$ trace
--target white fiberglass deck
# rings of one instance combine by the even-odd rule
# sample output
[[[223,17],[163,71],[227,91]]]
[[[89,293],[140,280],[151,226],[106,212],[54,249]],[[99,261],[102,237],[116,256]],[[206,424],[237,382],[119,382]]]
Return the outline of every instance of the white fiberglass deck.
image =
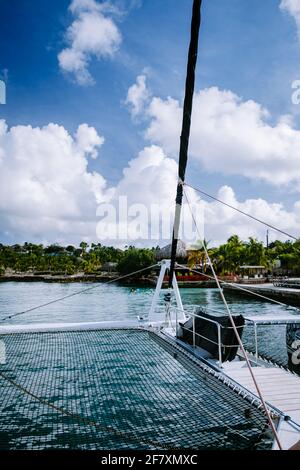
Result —
[[[252,368],[264,398],[269,405],[276,408],[300,426],[300,381],[298,376],[278,367],[264,367],[261,366]],[[224,371],[228,376],[256,395],[258,395],[248,368],[244,361],[237,361],[230,363],[224,363]],[[279,431],[282,440],[284,444],[284,449],[288,449],[300,440],[300,428],[294,428],[286,423],[283,423]]]

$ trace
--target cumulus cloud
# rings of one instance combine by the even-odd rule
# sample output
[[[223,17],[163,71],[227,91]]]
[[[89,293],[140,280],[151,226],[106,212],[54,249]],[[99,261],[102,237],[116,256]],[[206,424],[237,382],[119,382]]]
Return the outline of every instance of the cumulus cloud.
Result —
[[[155,97],[145,102],[140,87],[147,94],[146,79],[140,77],[128,100],[150,120],[145,137],[152,142],[130,160],[117,184],[109,188],[100,171],[89,171],[89,159],[96,159],[105,139],[92,127],[82,123],[72,136],[64,127],[51,123],[43,128],[19,125],[9,129],[4,120],[0,120],[0,216],[2,237],[13,241],[38,240],[58,241],[62,243],[77,242],[82,239],[95,242],[98,225],[97,209],[105,204],[116,208],[116,215],[120,207],[120,200],[126,196],[127,211],[123,220],[112,220],[110,228],[111,238],[99,240],[117,245],[132,243],[149,245],[167,243],[171,234],[174,212],[177,177],[177,160],[182,114],[181,104],[172,98],[162,99]],[[276,124],[270,125],[268,111],[253,101],[244,101],[232,92],[211,88],[196,93],[191,138],[190,156],[208,171],[226,174],[240,174],[254,179],[258,177],[269,183],[300,183],[300,172],[298,162],[300,143],[300,132],[294,129],[290,117],[284,116]],[[201,234],[216,244],[223,242],[234,233],[246,239],[250,234],[263,240],[265,236],[265,227],[215,202],[201,200],[200,195],[191,189],[187,189],[189,200],[197,216]],[[228,203],[269,223],[297,236],[300,229],[300,201],[296,202],[292,209],[288,210],[281,204],[269,202],[261,198],[240,201],[231,186],[224,186],[219,190],[218,197]],[[190,229],[192,220],[186,204],[183,216],[183,239]],[[137,229],[127,232],[128,238],[120,238],[119,228],[132,223]],[[80,7],[91,4],[90,0],[77,0]],[[199,238],[193,227],[194,240]],[[97,166],[101,170],[101,159]],[[280,236],[274,232],[274,238]]]
[[[294,19],[296,23],[298,32],[298,36],[300,40],[300,1],[298,0],[281,0],[280,6],[281,10],[286,12],[290,14]]]
[[[175,196],[177,175],[177,165],[174,159],[168,158],[160,147],[154,145],[145,148],[139,153],[137,157],[128,162],[128,166],[123,171],[123,176],[116,188],[115,196],[124,195],[128,195],[129,203],[135,203],[140,201],[148,205],[152,203],[156,203],[169,206],[170,201],[175,200]]]
[[[88,167],[90,158],[96,158],[104,140],[94,129],[83,123],[72,136],[64,127],[51,123],[44,127],[16,126],[9,129],[4,120],[0,120],[0,224],[1,238],[13,242],[32,241],[41,242],[77,243],[82,239],[92,242],[97,240],[96,230],[98,225],[97,208],[115,207],[117,214],[121,198],[126,197],[127,209],[124,220],[118,218],[111,223],[111,238],[104,237],[98,241],[120,246],[132,243],[151,246],[168,243],[173,223],[177,177],[177,165],[174,159],[169,157],[160,146],[154,145],[146,147],[124,168],[122,177],[115,187],[109,187],[100,172],[91,172]],[[188,198],[198,217],[200,230],[206,238],[212,240],[212,244],[223,242],[234,232],[246,239],[251,234],[262,239],[265,235],[265,228],[214,202],[203,201],[195,191],[188,189]],[[231,187],[225,186],[219,189],[218,197],[226,202],[282,228],[292,233],[298,233],[300,228],[300,200],[290,212],[280,204],[274,204],[262,199],[251,199],[239,201]],[[192,226],[189,210],[185,204],[183,226],[183,239],[188,232],[188,241],[193,242],[199,237]],[[120,236],[120,224],[129,225],[128,238]],[[98,165],[101,169],[101,158]]]
[[[133,118],[139,115],[144,112],[146,105],[150,97],[150,93],[147,87],[146,80],[146,75],[139,75],[137,78],[136,83],[131,86],[128,91],[127,97],[125,102],[129,107]]]
[[[300,185],[300,168],[299,163],[300,141],[300,131],[294,128],[291,116],[283,116],[274,124],[270,124],[270,113],[258,103],[252,100],[245,101],[231,91],[226,91],[213,87],[199,91],[195,94],[191,133],[190,154],[192,158],[200,163],[208,172],[217,172],[227,175],[242,175],[251,179],[260,179],[272,185],[285,184],[295,184]],[[182,117],[182,104],[171,98],[163,100],[154,96],[147,110],[150,121],[145,137],[153,143],[160,145],[170,156],[177,156]]]
[[[267,227],[249,219],[243,215],[225,206],[221,205],[217,202],[211,202],[205,201],[204,205],[205,223],[204,231],[208,239],[212,240],[212,243],[217,245],[223,242],[233,234],[239,235],[243,239],[247,239],[250,235],[261,240],[265,239]],[[299,201],[295,203],[293,209],[289,211],[280,203],[271,203],[261,198],[253,199],[247,199],[243,201],[239,201],[233,189],[229,186],[225,185],[218,190],[217,198],[246,213],[251,214],[269,224],[282,229],[295,236],[299,235],[300,225],[300,206]],[[270,240],[281,239],[286,239],[286,237],[271,229],[270,234]]]
[[[0,124],[0,208],[1,232],[8,238],[21,240],[27,238],[65,240],[69,237],[73,239],[94,234],[95,230],[95,211],[98,203],[108,198],[105,179],[98,173],[88,171],[88,156],[95,158],[99,149],[103,143],[103,138],[97,134],[96,130],[84,124],[79,126],[74,136],[70,135],[65,128],[56,124],[49,124],[43,128],[18,125],[9,129],[5,122],[1,119]]]
[[[166,244],[171,236],[171,232],[174,218],[175,196],[177,181],[177,165],[174,159],[168,157],[161,147],[153,145],[143,149],[128,165],[123,171],[123,176],[115,188],[110,202],[117,208],[121,197],[126,196],[126,203],[132,210],[130,214],[134,220],[136,215],[141,214],[139,221],[142,225],[136,233],[129,230],[131,238],[129,242],[142,242],[147,245]],[[199,228],[200,236],[193,225],[190,210],[185,200],[183,207],[183,218],[181,226],[181,237],[191,244],[201,236],[211,240],[211,244],[218,245],[228,239],[232,234],[236,234],[245,240],[251,235],[264,241],[266,233],[266,227],[219,203],[201,199],[200,195],[190,188],[186,188],[186,192]],[[291,211],[287,210],[282,204],[269,202],[261,198],[238,200],[234,191],[230,186],[223,186],[219,190],[217,195],[219,199],[241,210],[297,236],[300,229],[300,202],[296,202]],[[284,239],[285,237],[271,230],[271,239]],[[164,227],[155,225],[157,220],[157,214],[164,222]],[[116,226],[111,226],[112,232],[116,236]],[[155,224],[152,228],[149,223]],[[146,240],[146,234],[150,239]],[[143,213],[146,208],[147,214]],[[154,215],[151,221],[151,214]],[[144,233],[145,238],[141,239]]]
[[[98,153],[105,139],[93,128],[85,124],[80,125],[73,136],[62,126],[51,123],[44,127],[18,126],[9,128],[4,120],[0,120],[0,224],[1,238],[14,242],[47,240],[48,242],[77,243],[82,239],[89,241],[97,241],[96,231],[98,220],[96,213],[98,207],[106,203],[118,209],[120,199],[126,195],[129,212],[126,216],[134,218],[136,209],[150,210],[152,204],[172,215],[175,196],[177,168],[176,162],[165,155],[161,148],[154,146],[147,147],[128,163],[118,184],[114,187],[109,187],[100,172],[90,172],[89,167],[89,158],[98,158]],[[118,237],[110,240],[101,240],[119,245],[121,241]],[[126,239],[123,244],[128,244],[131,240]],[[118,218],[114,224],[120,223]],[[101,162],[97,165],[101,168]]]
[[[122,177],[114,189],[113,194],[108,211],[111,215],[118,214],[118,224],[105,222],[108,226],[99,225],[98,235],[104,233],[111,237],[110,241],[117,237],[123,244],[136,243],[148,246],[169,243],[172,236],[174,218],[178,168],[175,160],[167,156],[159,146],[152,145],[143,149],[135,158],[128,162],[128,166],[124,168]],[[192,217],[187,205],[184,203],[181,230],[181,237],[190,242],[195,242],[198,236],[193,225]],[[199,215],[199,225],[202,230],[203,216],[203,205],[198,195],[191,189],[187,189],[193,208]],[[117,210],[110,212],[111,204]],[[100,207],[101,216],[106,212]]]
[[[69,46],[62,50],[58,55],[59,66],[65,72],[73,75],[79,85],[89,85],[95,82],[89,71],[88,67],[92,58],[96,57],[97,59],[111,57],[117,52],[122,40],[121,34],[117,26],[111,17],[110,14],[115,12],[115,8],[108,3],[99,3],[94,0],[73,0],[70,6],[70,10],[74,16],[74,20],[67,30],[66,35],[66,40]]]

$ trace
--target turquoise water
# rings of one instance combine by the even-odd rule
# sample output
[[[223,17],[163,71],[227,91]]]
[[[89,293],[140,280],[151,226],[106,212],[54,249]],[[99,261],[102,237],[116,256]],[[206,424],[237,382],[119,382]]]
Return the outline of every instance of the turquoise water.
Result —
[[[154,290],[150,288],[141,288],[132,294],[130,288],[116,285],[109,285],[99,284],[97,288],[57,303],[14,318],[4,323],[17,324],[69,322],[110,321],[134,319],[139,315],[146,318],[149,311]],[[0,320],[8,316],[73,293],[92,286],[89,284],[15,283],[14,283],[0,283]],[[259,300],[238,297],[230,295],[228,300],[234,313],[251,314],[283,313],[287,310],[283,307]],[[212,308],[224,309],[217,289],[180,289],[184,305],[196,304]],[[161,307],[164,302],[161,298]]]
[[[43,449],[56,448],[109,449],[193,447],[198,448],[251,448],[261,443],[262,448],[268,448],[270,442],[261,442],[265,420],[254,408],[250,418],[245,417],[245,406],[250,407],[239,397],[227,393],[223,386],[206,377],[197,377],[170,354],[163,351],[146,332],[100,332],[7,335],[4,339],[6,345],[7,363],[1,366],[0,394],[1,398],[0,449]],[[18,324],[132,320],[139,316],[147,317],[154,291],[149,288],[141,288],[132,294],[130,287],[100,284],[94,289],[52,305],[13,318],[4,323]],[[92,285],[86,284],[4,283],[0,286],[0,321],[7,316],[82,290]],[[233,312],[244,314],[282,313],[286,308],[258,300],[251,300],[230,295],[228,299]],[[196,304],[220,310],[222,303],[217,289],[181,289],[184,305]],[[284,331],[276,328],[271,343],[279,350],[278,344],[284,340]],[[263,332],[259,338],[264,347],[270,348],[270,335]],[[159,307],[163,315],[163,294]],[[245,330],[245,339],[249,341],[251,335]]]
[[[0,450],[11,449],[43,450],[48,449],[179,449],[247,449],[255,447],[268,448],[271,442],[262,436],[266,418],[253,406],[251,416],[245,416],[245,408],[249,409],[249,403],[227,389],[219,382],[194,366],[179,354],[175,358],[160,345],[157,336],[144,331],[128,330],[106,331],[98,331],[8,335],[4,337],[7,353],[7,364],[0,366]]]
[[[154,288],[140,288],[131,293],[131,288],[113,284],[108,285],[100,284],[94,286],[90,284],[28,283],[1,283],[0,288],[0,321],[8,316],[77,292],[93,287],[93,289],[51,305],[5,320],[5,324],[61,323],[84,322],[118,321],[135,320],[139,315],[147,319],[154,292]],[[287,367],[288,363],[285,338],[285,326],[277,327],[259,327],[258,334],[259,352],[264,357]],[[279,314],[284,312],[295,313],[291,309],[255,298],[251,299],[237,295],[227,294],[227,299],[233,313],[247,315]],[[184,306],[197,305],[224,311],[224,307],[217,289],[198,289],[180,289]],[[253,328],[248,327],[244,329],[243,338],[245,344],[250,351],[254,352],[254,341]],[[154,320],[164,320],[164,305],[162,292],[157,312]]]

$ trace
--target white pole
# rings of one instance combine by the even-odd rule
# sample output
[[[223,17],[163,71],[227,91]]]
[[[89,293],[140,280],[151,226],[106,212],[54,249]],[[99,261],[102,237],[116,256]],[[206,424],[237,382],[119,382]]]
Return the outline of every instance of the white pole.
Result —
[[[156,287],[154,295],[152,301],[149,313],[149,324],[154,320],[154,315],[159,299],[160,292],[162,288],[164,279],[167,269],[170,269],[170,260],[163,260],[160,264],[161,268]],[[174,273],[173,277],[173,281],[172,285],[176,301],[177,307],[181,314],[183,320],[187,320],[186,319],[182,302],[175,273]]]
[[[162,288],[164,278],[166,271],[170,266],[170,261],[168,260],[163,260],[161,263],[161,268],[160,272],[155,291],[152,301],[150,310],[149,315],[149,322],[153,321],[154,319],[154,315],[157,304],[159,299],[159,295]]]
[[[177,307],[180,311],[182,315],[182,319],[185,320],[186,320],[186,315],[185,315],[181,297],[175,273],[173,275],[173,289],[177,305]]]

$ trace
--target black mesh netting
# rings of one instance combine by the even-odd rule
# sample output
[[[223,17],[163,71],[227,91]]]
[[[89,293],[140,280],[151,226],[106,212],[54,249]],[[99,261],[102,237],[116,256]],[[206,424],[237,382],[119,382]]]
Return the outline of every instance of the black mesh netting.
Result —
[[[268,324],[266,325],[258,325],[257,330],[257,348],[259,356],[276,364],[287,369],[289,368],[286,340],[286,325],[274,324],[275,325]],[[256,350],[254,328],[252,324],[246,326],[242,337],[243,343],[248,352],[255,354]]]
[[[180,354],[164,349],[156,340],[155,335],[136,330],[100,330],[80,332],[33,333],[3,335],[0,339],[6,344],[6,364],[0,366],[0,400],[1,408],[0,449],[158,449],[217,448],[222,449],[269,448],[272,443],[265,437],[266,420],[262,413],[216,379],[196,366],[180,359]]]

